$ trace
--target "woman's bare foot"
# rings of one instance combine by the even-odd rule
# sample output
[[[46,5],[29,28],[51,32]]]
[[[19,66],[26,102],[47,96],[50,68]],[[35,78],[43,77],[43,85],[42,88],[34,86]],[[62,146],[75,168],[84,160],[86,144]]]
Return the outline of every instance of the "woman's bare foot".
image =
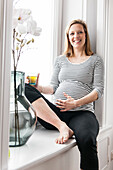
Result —
[[[70,139],[74,133],[64,122],[63,124],[59,130],[60,132],[60,136],[56,139],[56,143],[61,144],[62,144],[68,141],[69,137]]]

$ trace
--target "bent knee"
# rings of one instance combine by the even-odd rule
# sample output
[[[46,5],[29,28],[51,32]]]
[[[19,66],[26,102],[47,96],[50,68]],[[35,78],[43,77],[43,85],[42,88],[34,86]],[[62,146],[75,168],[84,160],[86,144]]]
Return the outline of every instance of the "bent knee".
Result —
[[[94,146],[92,147],[96,147],[96,139],[94,135],[92,134],[86,134],[88,135],[81,136],[78,141],[79,144],[81,148],[85,149],[89,149],[87,148]]]

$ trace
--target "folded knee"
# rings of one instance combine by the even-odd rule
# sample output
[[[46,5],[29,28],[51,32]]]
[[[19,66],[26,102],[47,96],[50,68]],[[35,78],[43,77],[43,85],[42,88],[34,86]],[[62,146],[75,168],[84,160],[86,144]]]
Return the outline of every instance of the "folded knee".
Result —
[[[92,149],[96,149],[96,140],[94,136],[90,134],[89,134],[86,136],[81,137],[80,141],[78,142],[80,146],[81,149],[84,150],[88,150],[94,148]]]

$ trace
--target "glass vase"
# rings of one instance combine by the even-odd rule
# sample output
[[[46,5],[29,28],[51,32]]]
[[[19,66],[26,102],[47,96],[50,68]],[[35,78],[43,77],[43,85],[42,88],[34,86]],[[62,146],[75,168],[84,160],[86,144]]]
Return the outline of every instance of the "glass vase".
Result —
[[[25,81],[25,74],[24,72],[16,71],[12,71],[11,74],[11,84],[10,101],[10,132],[9,145],[10,147],[21,146],[25,144],[28,140],[29,138],[33,133],[35,129],[36,125],[37,119],[35,111],[32,106],[27,99],[24,94],[25,86],[24,79]]]

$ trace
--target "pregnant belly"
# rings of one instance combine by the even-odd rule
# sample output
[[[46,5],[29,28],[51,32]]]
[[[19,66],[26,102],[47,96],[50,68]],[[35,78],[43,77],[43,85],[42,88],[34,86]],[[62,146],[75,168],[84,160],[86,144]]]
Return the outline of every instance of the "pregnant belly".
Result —
[[[59,86],[56,91],[54,95],[54,104],[56,101],[56,99],[63,99],[61,100],[65,99],[64,100],[66,99],[63,94],[63,92],[67,93],[67,94],[75,99],[75,100],[80,98],[83,97],[91,92],[91,89],[87,85],[77,81],[63,81]]]

